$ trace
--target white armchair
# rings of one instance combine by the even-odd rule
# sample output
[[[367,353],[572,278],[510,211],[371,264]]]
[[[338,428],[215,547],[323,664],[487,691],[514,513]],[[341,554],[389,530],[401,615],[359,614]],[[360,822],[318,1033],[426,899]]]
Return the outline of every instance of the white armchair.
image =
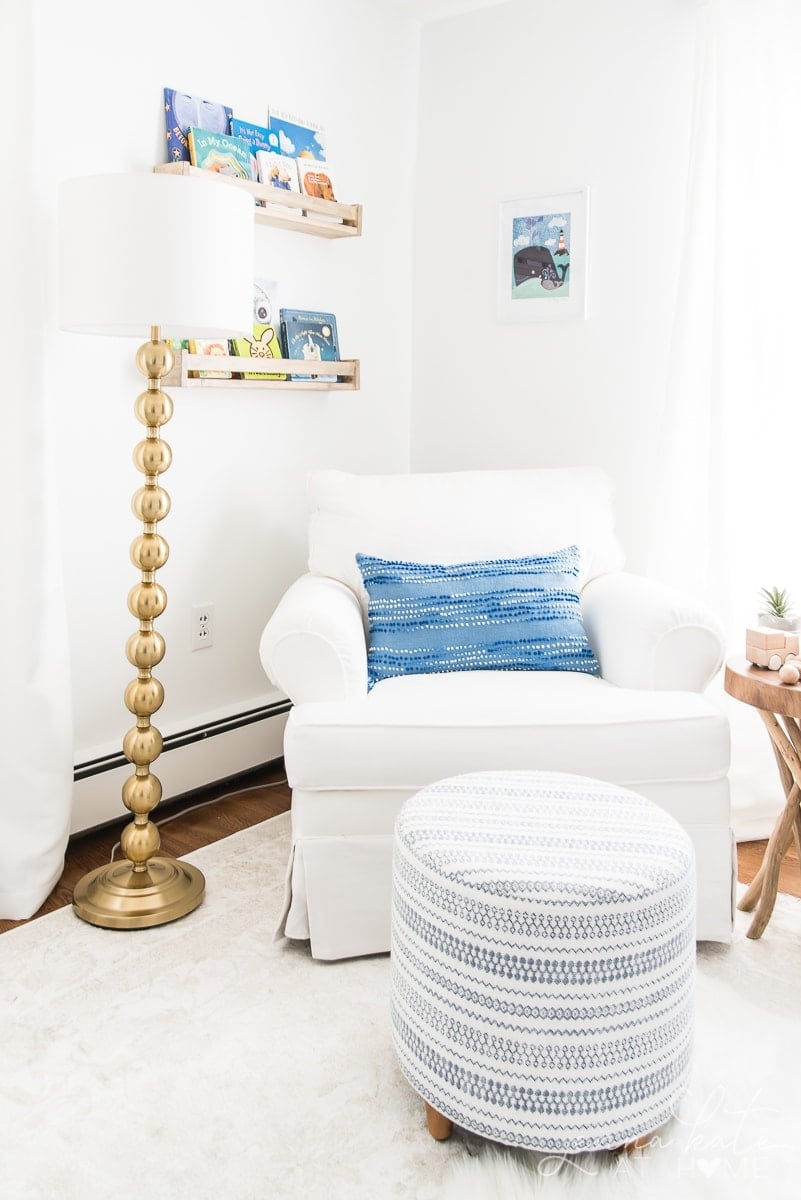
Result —
[[[405,798],[436,779],[470,771],[509,769],[560,770],[608,780],[642,793],[670,812],[694,839],[698,882],[697,937],[725,941],[731,937],[735,873],[728,793],[729,737],[727,718],[702,693],[722,665],[722,635],[715,617],[695,599],[623,570],[623,554],[615,536],[610,482],[601,471],[578,468],[370,476],[323,470],[310,476],[309,572],[290,586],[265,627],[259,650],[266,674],[293,702],[284,742],[287,775],[292,789],[292,846],[280,933],[310,940],[312,955],[329,960],[389,950],[392,836],[395,818]],[[355,557],[357,552],[408,561],[450,563],[547,553],[575,543],[580,548],[580,608],[589,643],[601,666],[600,677],[573,671],[489,670],[405,675],[384,679],[368,691],[368,600]]]

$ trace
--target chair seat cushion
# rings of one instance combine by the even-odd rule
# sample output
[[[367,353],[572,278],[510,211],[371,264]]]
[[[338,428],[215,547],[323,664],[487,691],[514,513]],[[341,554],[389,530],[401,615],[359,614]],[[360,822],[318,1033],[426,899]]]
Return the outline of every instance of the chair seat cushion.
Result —
[[[522,769],[569,771],[621,783],[723,779],[727,774],[730,752],[728,723],[723,713],[701,695],[690,693],[629,690],[580,672],[476,672],[402,676],[381,681],[361,701],[299,704],[292,710],[285,732],[285,758],[292,787],[307,789],[417,789],[438,778],[473,770]]]

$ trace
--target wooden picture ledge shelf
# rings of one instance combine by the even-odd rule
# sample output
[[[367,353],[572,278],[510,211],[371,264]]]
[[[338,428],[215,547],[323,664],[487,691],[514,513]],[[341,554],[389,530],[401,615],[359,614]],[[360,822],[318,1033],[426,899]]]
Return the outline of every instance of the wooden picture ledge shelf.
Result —
[[[175,352],[175,364],[171,372],[162,381],[165,387],[212,387],[238,390],[246,388],[259,389],[319,390],[359,390],[359,360],[314,362],[295,359],[253,359],[242,356],[232,356],[192,354],[185,351]],[[235,375],[245,372],[294,373],[314,375],[337,375],[336,382],[312,378],[307,380],[289,379],[255,379],[195,377],[189,374],[200,370],[230,371]]]
[[[326,238],[359,237],[362,231],[362,206],[358,204],[347,204],[310,197],[300,193],[273,188],[269,185],[238,179],[201,168],[196,168],[185,162],[159,164],[153,168],[156,173],[165,173],[204,178],[228,186],[232,186],[248,192],[254,197],[254,218],[257,223],[306,233]]]

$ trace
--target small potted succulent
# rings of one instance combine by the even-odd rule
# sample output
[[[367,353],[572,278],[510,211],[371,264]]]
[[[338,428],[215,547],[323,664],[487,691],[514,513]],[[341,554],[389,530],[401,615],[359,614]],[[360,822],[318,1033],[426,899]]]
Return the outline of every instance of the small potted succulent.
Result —
[[[758,618],[760,625],[783,630],[796,630],[799,625],[799,620],[794,614],[792,601],[786,589],[780,589],[775,586],[771,588],[762,588],[759,593],[760,607]]]

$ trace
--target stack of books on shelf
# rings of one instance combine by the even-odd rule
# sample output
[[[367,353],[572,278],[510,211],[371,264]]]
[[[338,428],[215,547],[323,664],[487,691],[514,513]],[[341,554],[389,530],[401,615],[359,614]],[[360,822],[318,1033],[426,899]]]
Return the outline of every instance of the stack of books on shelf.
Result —
[[[326,161],[325,131],[322,126],[278,109],[268,109],[266,124],[259,124],[234,116],[232,107],[164,87],[167,158],[169,162],[187,162],[196,167],[329,201],[337,200],[331,170]]]
[[[229,339],[188,339],[184,342],[172,341],[172,346],[177,355],[184,348],[191,354],[240,357],[250,359],[248,369],[239,372],[229,369],[204,368],[190,372],[190,377],[203,378],[259,380],[316,380],[320,382],[336,382],[338,377],[334,374],[286,373],[267,369],[271,359],[291,359],[311,363],[340,361],[338,334],[335,314],[316,310],[279,307],[277,282],[259,278],[254,285],[253,327],[251,335]]]

